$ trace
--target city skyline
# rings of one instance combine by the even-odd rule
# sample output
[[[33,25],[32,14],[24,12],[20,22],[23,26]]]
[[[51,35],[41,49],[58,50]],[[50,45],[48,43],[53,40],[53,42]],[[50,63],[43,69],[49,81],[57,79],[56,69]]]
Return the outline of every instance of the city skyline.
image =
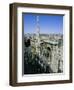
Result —
[[[24,34],[30,33],[31,34],[36,33],[37,23],[37,16],[39,16],[39,23],[40,29],[40,33],[45,34],[60,34],[58,33],[63,34],[63,15],[51,15],[37,14],[30,13],[26,13],[24,14],[23,14],[24,28]]]

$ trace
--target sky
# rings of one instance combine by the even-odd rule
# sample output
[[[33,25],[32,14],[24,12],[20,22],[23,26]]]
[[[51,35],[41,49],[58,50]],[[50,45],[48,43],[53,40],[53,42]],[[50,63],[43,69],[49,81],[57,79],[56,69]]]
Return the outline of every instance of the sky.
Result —
[[[39,23],[40,29],[40,33],[45,34],[54,34],[52,33],[56,34],[60,34],[59,33],[63,34],[63,15],[48,15],[40,14],[26,13],[24,14],[23,12],[23,16],[24,28],[24,34],[29,33],[35,33],[36,32],[37,22],[37,16],[39,16]]]

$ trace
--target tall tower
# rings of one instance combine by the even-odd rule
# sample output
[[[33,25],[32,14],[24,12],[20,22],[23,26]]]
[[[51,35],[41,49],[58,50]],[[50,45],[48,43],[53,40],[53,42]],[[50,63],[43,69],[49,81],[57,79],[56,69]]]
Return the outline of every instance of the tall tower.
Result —
[[[36,19],[36,24],[37,22],[36,29],[36,33],[39,37],[40,31],[39,20],[39,16],[37,16]]]
[[[39,20],[39,16],[36,16],[36,51],[39,56],[40,54],[40,31]]]

